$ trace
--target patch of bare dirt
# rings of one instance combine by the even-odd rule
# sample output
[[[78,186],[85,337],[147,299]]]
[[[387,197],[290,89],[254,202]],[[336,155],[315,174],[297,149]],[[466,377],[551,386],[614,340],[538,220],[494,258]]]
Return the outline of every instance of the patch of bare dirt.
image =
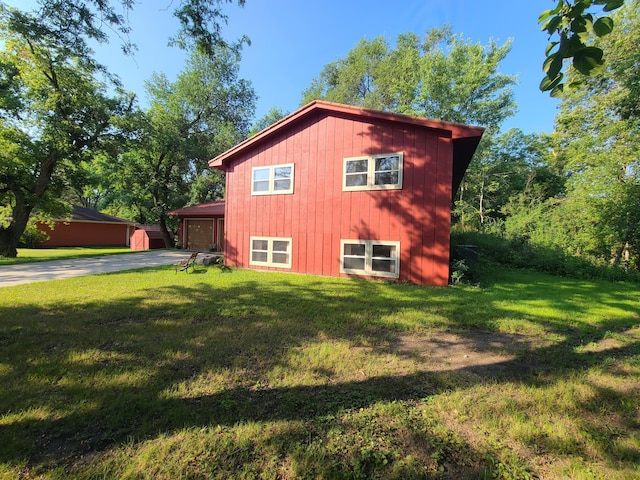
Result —
[[[447,332],[439,332],[425,335],[415,334],[401,334],[393,348],[394,352],[411,358],[421,365],[423,370],[441,372],[465,369],[470,368],[482,370],[501,370],[507,368],[516,358],[518,353],[534,350],[544,345],[539,339],[517,334],[508,334],[496,332],[465,332],[464,335]]]

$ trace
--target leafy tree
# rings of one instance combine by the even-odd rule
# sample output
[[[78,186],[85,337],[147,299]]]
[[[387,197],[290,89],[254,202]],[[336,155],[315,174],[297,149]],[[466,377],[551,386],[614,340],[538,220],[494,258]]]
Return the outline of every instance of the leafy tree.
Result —
[[[383,37],[378,37],[370,41],[363,39],[347,54],[346,58],[329,64],[324,67],[319,77],[313,79],[310,87],[303,92],[302,105],[318,99],[382,110],[387,110],[391,107],[384,100],[377,82],[382,75],[381,67],[382,61],[389,55],[389,48],[387,40]]]
[[[1,92],[0,119],[0,142],[2,146],[0,157],[0,204],[11,210],[10,220],[0,227],[0,255],[13,257],[17,255],[16,247],[32,212],[39,210],[44,213],[59,213],[65,209],[59,198],[66,185],[74,179],[77,172],[74,166],[88,158],[91,150],[108,147],[108,140],[116,134],[113,128],[114,117],[121,116],[131,103],[125,97],[109,98],[106,85],[93,78],[97,69],[93,63],[70,55],[66,49],[50,45],[41,38],[10,30],[7,10],[1,10],[0,17],[4,49],[0,54],[3,87]]]
[[[543,67],[545,75],[540,85],[541,91],[550,91],[551,96],[558,96],[564,89],[565,72],[563,72],[565,60],[571,60],[573,68],[581,74],[588,77],[601,73],[604,67],[604,50],[594,43],[594,37],[602,37],[611,33],[614,28],[614,19],[606,15],[595,16],[595,12],[600,6],[605,14],[619,8],[624,4],[624,0],[558,0],[557,7],[543,11],[538,20],[542,25],[542,30],[547,32],[551,38],[557,38],[550,42],[546,50],[546,57]]]
[[[394,49],[383,36],[370,41],[362,40],[342,59],[325,66],[321,73],[303,93],[303,104],[315,99],[322,99],[388,111],[451,121],[484,125],[491,133],[497,131],[503,120],[514,113],[515,109],[511,87],[515,82],[514,77],[499,73],[499,64],[510,50],[510,43],[500,46],[491,41],[487,46],[464,39],[461,35],[453,35],[449,27],[430,30],[423,39],[412,33],[399,35]]]
[[[492,228],[498,223],[498,231],[505,218],[521,208],[528,209],[560,192],[563,187],[562,178],[549,164],[547,159],[550,153],[549,139],[543,134],[524,134],[520,129],[511,129],[503,134],[491,137],[485,143],[485,148],[475,156],[467,171],[455,201],[454,217],[460,224],[481,229]]]
[[[198,201],[218,198],[224,190],[223,177],[208,172],[207,161],[235,144],[246,136],[255,107],[255,93],[248,82],[238,78],[238,56],[229,49],[219,48],[213,58],[195,52],[176,81],[172,83],[162,74],[155,74],[146,85],[151,104],[147,110],[139,114],[139,137],[114,161],[102,162],[99,168],[105,172],[103,189],[109,188],[113,192],[110,201],[112,207],[135,208],[133,218],[142,223],[158,223],[162,229],[166,246],[172,245],[167,226],[167,212],[185,205],[189,200]]]
[[[583,206],[585,229],[589,229],[593,242],[588,246],[591,253],[601,257],[608,257],[615,263],[621,260],[624,252],[640,253],[640,246],[637,242],[640,226],[635,212],[640,202],[637,194],[640,183],[640,120],[637,107],[640,103],[640,90],[637,84],[640,73],[640,2],[636,0],[629,3],[613,17],[619,26],[612,34],[600,40],[597,45],[611,52],[611,60],[599,78],[587,79],[581,89],[567,93],[563,99],[557,121],[559,148],[569,176],[569,195]],[[635,204],[634,210],[630,211],[628,207]]]
[[[276,107],[272,107],[263,117],[256,121],[252,127],[251,126],[250,137],[258,133],[264,129],[275,123],[281,119],[287,116],[290,112],[286,112]]]
[[[31,37],[36,37],[70,55],[76,55],[90,62],[92,54],[90,42],[106,43],[110,42],[110,33],[115,34],[120,42],[123,52],[128,54],[136,50],[136,46],[129,41],[130,28],[128,15],[138,4],[133,0],[84,0],[80,2],[73,0],[37,0],[38,8],[32,13],[25,13],[15,9],[8,12],[9,29]],[[249,41],[245,36],[230,43],[222,37],[221,26],[229,21],[222,8],[224,3],[233,3],[233,0],[178,0],[177,2],[167,1],[167,7],[175,6],[172,13],[179,21],[180,26],[174,37],[170,39],[170,43],[186,50],[194,48],[209,56],[213,55],[218,47],[230,48],[237,52]],[[237,0],[238,5],[243,6],[246,0]]]
[[[0,142],[3,148],[0,154],[0,207],[10,220],[0,224],[0,256],[15,256],[17,243],[33,211],[59,213],[63,208],[62,196],[66,186],[81,192],[87,174],[86,163],[109,146],[109,137],[116,137],[117,118],[133,106],[133,98],[109,98],[107,82],[118,87],[119,81],[94,59],[90,45],[94,42],[107,43],[112,33],[117,36],[125,53],[131,53],[135,48],[128,39],[129,32],[128,13],[135,5],[134,0],[87,0],[80,2],[69,0],[39,0],[37,9],[27,13],[0,3],[0,29],[4,46],[0,61]],[[180,0],[173,11],[181,25],[172,42],[182,48],[195,48],[211,58],[219,47],[238,53],[247,37],[229,44],[222,38],[220,26],[228,20],[220,7],[231,0]],[[104,74],[105,82],[95,80],[100,73]],[[245,0],[238,0],[240,6]]]
[[[640,119],[638,113],[640,102],[640,89],[637,82],[640,72],[640,1],[632,0],[611,16],[617,27],[611,34],[596,40],[595,45],[609,54],[609,61],[598,77],[586,78],[579,87],[565,90],[556,123],[554,139],[557,164],[566,179],[565,194],[544,206],[546,218],[553,220],[556,230],[550,241],[574,253],[591,256],[611,263],[637,267],[640,250],[640,169]],[[580,73],[573,71],[568,76],[569,81],[577,79]],[[531,221],[531,231],[541,228]],[[519,216],[522,221],[527,216],[520,211]]]
[[[225,199],[225,178],[224,173],[218,170],[209,168],[202,171],[191,184],[189,198],[187,203],[191,205]]]

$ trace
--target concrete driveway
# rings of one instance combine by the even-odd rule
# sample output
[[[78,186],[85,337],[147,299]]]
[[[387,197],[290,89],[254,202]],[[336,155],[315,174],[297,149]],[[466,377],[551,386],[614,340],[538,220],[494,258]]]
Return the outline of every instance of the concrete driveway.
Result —
[[[0,287],[9,286],[41,281],[59,279],[94,274],[105,273],[163,265],[172,265],[182,259],[187,259],[191,252],[172,250],[150,250],[141,252],[72,259],[30,263],[4,266],[0,266]]]

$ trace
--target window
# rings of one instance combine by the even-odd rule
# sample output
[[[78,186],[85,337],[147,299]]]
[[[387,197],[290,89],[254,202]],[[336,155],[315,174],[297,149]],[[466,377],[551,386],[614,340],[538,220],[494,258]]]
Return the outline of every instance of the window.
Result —
[[[252,168],[252,195],[293,194],[294,174],[294,164],[283,164],[279,165]]]
[[[261,237],[250,237],[250,265],[268,266],[272,267],[291,268],[291,238]]]
[[[344,273],[395,278],[399,278],[399,260],[400,242],[395,242],[368,240],[341,240],[341,272]]]
[[[395,153],[391,154],[384,154],[365,157],[344,158],[344,168],[343,191],[383,189],[402,189],[402,175],[403,153]]]

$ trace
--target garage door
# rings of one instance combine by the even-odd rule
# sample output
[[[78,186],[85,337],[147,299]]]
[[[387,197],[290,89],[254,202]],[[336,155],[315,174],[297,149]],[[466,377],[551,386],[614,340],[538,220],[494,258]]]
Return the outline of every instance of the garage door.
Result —
[[[186,235],[187,240],[186,241],[187,249],[194,250],[208,250],[211,244],[214,243],[213,236],[213,220],[187,220],[186,223],[187,228]]]

